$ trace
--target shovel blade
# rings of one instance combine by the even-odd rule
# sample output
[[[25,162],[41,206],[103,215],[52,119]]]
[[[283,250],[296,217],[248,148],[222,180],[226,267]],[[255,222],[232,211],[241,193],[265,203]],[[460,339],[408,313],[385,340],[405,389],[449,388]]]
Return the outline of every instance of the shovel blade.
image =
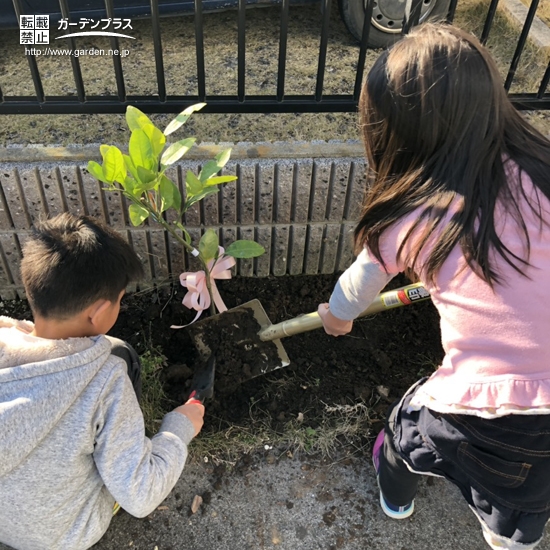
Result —
[[[194,399],[202,403],[207,399],[212,399],[214,392],[214,384],[216,364],[216,358],[212,353],[207,361],[207,363],[196,371],[191,383],[189,399]]]
[[[244,381],[289,365],[290,361],[286,352],[280,340],[262,341],[259,335],[260,330],[272,324],[259,300],[256,299],[189,326],[188,331],[202,359],[206,360],[213,353],[217,356],[217,372],[224,375],[224,364],[235,363],[242,365],[242,371],[237,377]]]

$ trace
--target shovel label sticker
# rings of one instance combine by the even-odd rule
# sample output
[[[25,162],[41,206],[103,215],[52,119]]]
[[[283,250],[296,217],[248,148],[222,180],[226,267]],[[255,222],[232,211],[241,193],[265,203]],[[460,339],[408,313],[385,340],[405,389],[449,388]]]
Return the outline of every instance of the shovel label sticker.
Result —
[[[389,292],[385,294],[382,299],[385,307],[389,308],[397,306],[403,304],[400,294],[405,295],[397,291],[393,292]],[[409,303],[411,302],[406,302]]]
[[[429,294],[423,286],[419,286],[419,287],[407,289],[406,294],[407,292],[407,298],[412,302],[428,298],[430,296]]]
[[[429,294],[424,287],[419,285],[418,287],[400,289],[393,292],[389,292],[385,293],[382,299],[385,307],[390,308],[402,305],[409,305],[414,302],[428,298]]]

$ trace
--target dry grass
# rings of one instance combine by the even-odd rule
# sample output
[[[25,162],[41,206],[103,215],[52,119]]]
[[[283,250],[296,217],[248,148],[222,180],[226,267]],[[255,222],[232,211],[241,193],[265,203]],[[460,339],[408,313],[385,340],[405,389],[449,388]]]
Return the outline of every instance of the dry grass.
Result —
[[[319,414],[304,410],[282,425],[275,422],[270,412],[262,409],[260,401],[250,401],[248,419],[240,425],[235,425],[209,433],[203,431],[199,437],[195,439],[190,447],[190,460],[233,466],[242,455],[258,452],[263,452],[274,460],[284,455],[288,457],[318,454],[325,459],[331,460],[340,455],[343,450],[348,454],[365,454],[367,441],[371,439],[372,409],[377,403],[378,395],[369,402],[359,402],[342,405],[338,404],[323,403],[323,412]],[[306,388],[318,385],[320,380],[309,377],[306,370],[271,380],[265,390],[265,395],[272,399],[283,402],[299,387]]]
[[[372,419],[371,407],[376,403],[324,404],[323,414],[313,417],[306,409],[281,427],[275,427],[271,415],[260,407],[259,402],[253,401],[249,405],[249,420],[245,423],[208,433],[204,431],[194,440],[189,450],[189,460],[193,462],[208,462],[233,466],[242,455],[263,451],[272,453],[274,460],[283,455],[290,456],[319,454],[326,459],[333,459],[344,448],[350,453],[364,453]],[[157,432],[164,415],[171,410],[160,377],[160,372],[166,365],[166,358],[160,350],[153,347],[141,356],[143,390],[140,404],[144,417],[147,434],[152,435]],[[308,378],[307,372],[298,377],[290,375],[273,380],[266,391],[273,397],[283,397],[290,386],[298,384],[303,387],[319,384],[319,380]]]
[[[276,430],[268,413],[251,404],[250,409],[250,422],[245,426],[234,426],[216,433],[202,434],[194,440],[190,448],[190,460],[195,462],[200,461],[233,466],[242,455],[262,451],[269,453],[275,460],[284,455],[289,457],[315,454],[327,459],[334,459],[344,447],[350,453],[364,453],[367,439],[370,434],[371,410],[367,404],[357,403],[348,405],[326,405],[321,418],[310,419],[306,411],[287,423],[282,430]],[[310,424],[313,419],[315,427]]]
[[[515,26],[503,12],[497,11],[489,37],[486,45],[491,52],[498,66],[503,79],[506,79],[519,37],[521,29]],[[549,60],[548,55],[534,46],[532,42],[528,41],[521,57],[510,91],[512,93],[526,92],[531,93],[537,92]],[[459,0],[454,23],[477,36],[481,35],[489,4],[488,2],[476,0]],[[527,120],[544,135],[550,136],[550,111],[525,111],[523,113]],[[541,0],[541,6],[543,2],[547,11],[550,5],[550,0]]]
[[[321,114],[299,113],[295,114],[198,114],[188,124],[189,133],[198,137],[199,141],[219,142],[338,139],[359,139],[356,113],[333,113]],[[49,144],[122,143],[127,142],[127,129],[122,115],[4,115],[0,129],[0,145],[43,143]],[[247,11],[247,59],[246,94],[271,94],[275,92],[278,54],[279,7]],[[288,49],[286,93],[314,93],[319,46],[320,13],[317,5],[292,7]],[[236,93],[236,11],[209,15],[205,20],[205,38],[207,93]],[[193,18],[162,19],[163,49],[168,93],[189,94],[196,93],[196,63],[193,48],[184,47],[193,42]],[[358,54],[357,45],[344,27],[333,1],[324,93],[352,93]],[[131,53],[123,62],[128,93],[156,93],[156,79],[150,25],[146,20],[136,25],[136,40]],[[0,34],[0,54],[5,61],[0,69],[0,81],[4,95],[34,93],[28,67],[17,46],[18,36],[14,31]],[[507,74],[520,30],[516,28],[499,12],[496,17],[488,44],[501,70],[503,77]],[[529,45],[522,56],[512,91],[536,91],[549,59]],[[111,58],[93,58],[80,57],[88,93],[115,93]],[[47,93],[74,93],[69,59],[39,58],[39,66],[44,76]],[[487,0],[459,0],[455,23],[468,31],[480,34],[488,7]],[[544,134],[550,134],[550,122],[548,113],[527,116]],[[162,127],[173,115],[152,115],[153,120]],[[380,52],[370,51],[366,63],[367,69]]]
[[[505,80],[517,45],[521,29],[514,25],[501,11],[497,11],[486,46],[491,52],[499,68],[501,75]],[[510,92],[537,92],[548,63],[548,56],[528,41],[521,57]],[[458,4],[454,23],[461,28],[478,36],[481,35],[489,4],[483,1],[475,0],[460,0]]]
[[[341,446],[351,446],[359,451],[363,450],[365,438],[369,435],[372,416],[371,409],[366,404],[358,402],[353,404],[345,405],[325,405],[325,409],[319,426],[315,428],[302,426],[303,420],[298,418],[288,423],[285,432],[285,443],[293,454],[300,453],[318,453],[326,457],[332,457]]]
[[[376,434],[372,429],[375,422],[380,424],[380,415],[374,411],[379,409],[381,398],[385,404],[387,399],[380,390],[374,391],[370,397],[346,404],[322,402],[323,408],[322,413],[304,410],[282,425],[275,422],[272,413],[262,408],[261,402],[272,401],[283,403],[300,388],[304,391],[319,385],[322,381],[310,375],[306,367],[297,372],[283,374],[269,380],[262,395],[257,395],[256,400],[249,403],[248,419],[240,424],[217,430],[214,434],[203,432],[190,445],[190,460],[196,462],[208,462],[233,466],[243,454],[263,452],[274,461],[283,456],[289,457],[313,455],[321,456],[324,460],[334,460],[343,455],[366,455]],[[428,376],[436,370],[437,366],[428,356],[420,356],[410,364],[411,369],[417,369],[417,378]],[[205,410],[208,416],[208,403]]]
[[[540,0],[539,5],[537,9],[536,14],[543,22],[550,26],[550,0]],[[532,4],[530,0],[520,0],[524,5],[528,7]]]

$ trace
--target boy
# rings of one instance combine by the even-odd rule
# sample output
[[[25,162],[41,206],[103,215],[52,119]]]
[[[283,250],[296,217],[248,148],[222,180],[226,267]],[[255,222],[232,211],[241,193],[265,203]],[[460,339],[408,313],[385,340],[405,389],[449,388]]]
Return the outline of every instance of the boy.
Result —
[[[181,474],[187,455],[187,445],[202,427],[204,407],[197,403],[184,404],[166,415],[158,433],[151,440],[145,436],[144,423],[136,394],[140,390],[139,363],[133,349],[122,344],[112,351],[111,340],[104,336],[116,322],[125,286],[142,275],[141,263],[128,244],[113,231],[86,217],[77,217],[66,213],[40,224],[24,247],[21,274],[35,323],[0,317],[0,496],[0,541],[20,550],[87,549],[97,542],[108,528],[116,501],[130,514],[141,518],[148,515],[166,498]]]

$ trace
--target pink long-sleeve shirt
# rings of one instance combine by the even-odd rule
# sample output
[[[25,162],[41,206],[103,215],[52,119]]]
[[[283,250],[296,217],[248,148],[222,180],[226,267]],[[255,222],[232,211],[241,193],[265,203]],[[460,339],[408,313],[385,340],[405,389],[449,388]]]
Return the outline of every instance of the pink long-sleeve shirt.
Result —
[[[541,224],[526,201],[517,193],[530,241],[529,267],[522,268],[525,277],[513,269],[498,254],[492,253],[493,265],[497,267],[503,282],[492,289],[468,267],[459,245],[452,251],[437,275],[435,284],[429,283],[421,269],[419,275],[430,294],[441,318],[441,335],[445,356],[441,365],[417,393],[412,407],[426,406],[441,412],[457,412],[491,418],[509,414],[533,414],[550,413],[550,227],[550,201],[538,190],[538,196],[546,224]],[[365,251],[341,277],[331,299],[330,307],[334,315],[343,319],[353,318],[368,305],[390,276],[403,271],[406,267],[397,256],[398,249],[419,214],[414,211],[395,224],[382,235],[380,247],[387,271]],[[513,216],[499,203],[495,211],[496,229],[503,243],[520,258],[526,258],[524,235]],[[536,205],[537,190],[524,172],[522,184],[530,203]],[[418,265],[422,266],[431,248],[429,241],[421,252]],[[517,181],[517,167],[509,162],[509,176]],[[405,258],[410,245],[421,232],[421,228],[409,242],[400,258]]]

